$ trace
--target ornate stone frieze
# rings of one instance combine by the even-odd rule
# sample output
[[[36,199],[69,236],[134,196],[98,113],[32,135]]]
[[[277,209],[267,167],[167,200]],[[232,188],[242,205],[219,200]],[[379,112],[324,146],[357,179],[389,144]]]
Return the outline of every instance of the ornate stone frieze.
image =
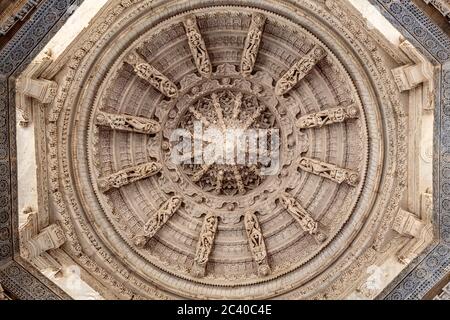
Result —
[[[263,234],[256,214],[251,212],[247,212],[244,217],[244,222],[248,240],[249,246],[253,259],[256,263],[259,276],[267,276],[270,272],[270,267],[268,263],[267,249],[265,243]]]
[[[252,21],[245,41],[244,48],[242,55],[241,64],[241,73],[245,76],[250,75],[253,71],[254,66],[257,58],[266,18],[263,14],[257,13],[252,15]]]
[[[124,114],[113,114],[99,111],[96,116],[96,124],[100,126],[108,127],[114,130],[125,131],[146,134],[154,134],[158,133],[161,129],[160,125],[157,121],[142,117],[133,116]]]
[[[195,64],[201,76],[208,78],[211,76],[212,71],[212,67],[207,49],[204,41],[200,31],[197,24],[197,20],[195,15],[190,15],[185,19],[184,24],[189,45]]]
[[[303,116],[297,120],[297,125],[300,129],[315,128],[320,128],[326,125],[329,125],[337,123],[341,123],[349,119],[353,119],[358,117],[358,111],[354,105],[351,105],[347,107],[339,107],[327,109],[319,112]]]
[[[0,36],[6,35],[19,21],[23,21],[29,14],[32,10],[36,8],[43,0],[20,0],[18,1],[9,1],[11,3],[4,12],[0,13]]]
[[[137,52],[132,52],[127,56],[126,60],[129,64],[133,66],[135,72],[138,76],[146,81],[150,84],[156,89],[169,98],[175,98],[178,94],[178,90],[177,86],[164,75],[155,68],[145,61],[145,59]]]
[[[145,224],[142,232],[135,237],[134,242],[137,247],[143,248],[148,242],[157,232],[170,218],[180,207],[182,203],[182,198],[177,196],[173,196],[168,200],[153,214]]]
[[[333,164],[326,163],[319,160],[303,157],[299,161],[299,169],[303,171],[311,173],[328,179],[336,182],[340,184],[342,183],[346,183],[352,186],[356,186],[359,182],[359,177],[358,173],[351,170],[341,168]]]
[[[203,277],[206,272],[206,268],[211,252],[213,248],[215,238],[218,225],[218,218],[214,214],[208,213],[205,217],[203,223],[200,233],[195,254],[194,263],[191,272],[194,276],[199,277]]]
[[[151,162],[140,165],[124,169],[109,176],[99,179],[99,187],[102,192],[105,192],[113,188],[117,189],[140,180],[145,179],[154,175],[160,171],[162,167],[160,163],[154,162]]]
[[[275,93],[278,95],[283,95],[287,93],[301,80],[313,69],[318,62],[326,57],[327,53],[321,46],[315,45],[309,52],[292,66],[281,78],[277,83],[275,89]]]
[[[327,236],[322,229],[317,221],[314,220],[311,216],[300,204],[296,199],[289,194],[285,193],[280,196],[280,200],[286,210],[299,224],[304,231],[313,236],[318,243],[322,243],[326,240]]]

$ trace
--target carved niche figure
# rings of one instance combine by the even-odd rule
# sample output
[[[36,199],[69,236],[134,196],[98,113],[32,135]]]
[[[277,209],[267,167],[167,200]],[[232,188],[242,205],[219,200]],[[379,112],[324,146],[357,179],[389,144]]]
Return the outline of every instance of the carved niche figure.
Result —
[[[107,177],[99,179],[99,187],[102,192],[106,192],[113,188],[119,188],[129,184],[149,177],[157,173],[162,169],[162,164],[155,162],[151,162],[129,168],[124,169]]]
[[[318,160],[302,157],[299,162],[299,168],[304,171],[312,173],[331,180],[336,182],[340,184],[344,182],[352,186],[356,186],[359,181],[359,177],[357,173],[353,171],[345,169],[340,168],[335,165],[326,163]]]
[[[206,266],[213,246],[214,240],[216,234],[218,223],[218,217],[211,213],[209,213],[205,216],[200,235],[199,240],[197,245],[193,268],[192,269],[192,274],[197,277],[204,277],[206,270]]]
[[[197,25],[197,21],[195,15],[190,15],[184,22],[185,27],[189,45],[192,54],[197,68],[201,76],[208,78],[211,76],[212,71],[212,67],[206,47],[204,41]]]
[[[148,221],[145,225],[142,233],[135,237],[134,242],[137,247],[141,248],[145,247],[148,242],[157,232],[169,219],[180,207],[182,203],[182,197],[178,196],[173,196],[162,205],[156,212]]]
[[[131,132],[147,134],[154,134],[160,131],[161,127],[159,123],[153,120],[142,117],[140,117],[122,114],[112,114],[104,112],[98,112],[96,119],[96,124],[101,126],[105,126],[109,127],[114,130],[126,131]]]
[[[249,75],[252,73],[257,57],[262,36],[264,26],[266,19],[265,15],[258,13],[252,14],[252,20],[248,34],[245,43],[241,61],[241,73],[245,76]]]
[[[326,125],[343,122],[349,119],[358,117],[358,112],[357,108],[353,105],[345,108],[341,107],[324,110],[317,113],[307,115],[302,117],[297,120],[297,125],[300,129],[313,128],[320,128]]]
[[[326,57],[327,53],[324,49],[317,45],[315,45],[310,51],[290,68],[281,78],[276,85],[275,91],[276,95],[282,95],[288,92],[301,80],[310,72],[319,61]]]
[[[133,52],[128,55],[126,61],[135,68],[133,69],[139,77],[145,80],[150,83],[153,87],[169,98],[174,98],[178,96],[178,89],[175,84],[171,81],[164,75],[155,68],[145,61],[143,57],[137,52]]]
[[[319,223],[313,219],[309,213],[301,206],[297,200],[288,193],[283,193],[280,197],[281,202],[286,210],[287,210],[300,225],[303,230],[313,236],[318,243],[321,243],[326,240],[327,237],[324,232],[321,231],[319,227]]]
[[[249,244],[250,250],[252,254],[253,258],[256,263],[258,267],[258,276],[267,276],[270,272],[270,268],[268,264],[267,257],[267,252],[261,228],[258,220],[255,214],[251,212],[247,212],[244,217],[244,222]]]

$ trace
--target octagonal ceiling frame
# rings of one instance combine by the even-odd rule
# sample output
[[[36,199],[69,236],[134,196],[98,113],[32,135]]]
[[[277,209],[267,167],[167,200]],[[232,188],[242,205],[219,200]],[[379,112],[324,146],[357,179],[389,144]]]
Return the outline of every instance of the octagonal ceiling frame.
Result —
[[[19,256],[19,248],[17,192],[16,123],[15,98],[15,79],[31,62],[68,19],[74,10],[84,0],[44,0],[31,18],[14,36],[0,52],[0,241],[0,282],[8,293],[19,299],[70,299],[70,297],[33,267]],[[434,207],[434,220],[436,224],[437,241],[405,268],[389,286],[379,295],[378,299],[421,299],[444,278],[450,265],[450,38],[414,4],[410,1],[400,0],[370,0],[397,29],[438,67],[439,71],[436,76],[437,82],[434,133],[433,189]]]

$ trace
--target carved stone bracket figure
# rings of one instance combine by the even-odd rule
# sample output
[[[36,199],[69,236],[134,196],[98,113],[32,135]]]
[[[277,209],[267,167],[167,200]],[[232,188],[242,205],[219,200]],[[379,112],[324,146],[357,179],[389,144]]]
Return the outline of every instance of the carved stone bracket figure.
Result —
[[[42,231],[22,245],[21,252],[22,257],[28,260],[32,259],[51,249],[56,249],[62,246],[66,240],[62,229],[58,224],[53,224],[42,230]]]
[[[149,119],[142,117],[133,116],[124,114],[112,114],[104,112],[98,112],[96,118],[96,124],[100,126],[104,126],[109,127],[114,130],[125,131],[146,134],[155,134],[161,130],[161,126],[157,121]]]
[[[315,113],[304,116],[298,119],[296,124],[300,129],[315,128],[320,128],[326,125],[329,125],[337,123],[341,123],[349,119],[358,118],[358,110],[354,104],[347,107],[339,107],[325,110]]]
[[[446,17],[450,20],[450,2],[447,0],[423,0],[425,3],[433,5],[442,15]]]
[[[433,241],[433,226],[431,222],[432,210],[432,199],[431,194],[424,193],[421,198],[422,201],[421,218],[412,213],[402,209],[399,210],[393,222],[392,229],[401,235],[410,239],[400,250],[397,254],[399,261],[407,265],[411,261]]]
[[[134,70],[139,77],[145,80],[164,95],[169,98],[174,98],[178,96],[178,90],[177,86],[164,75],[155,68],[145,61],[145,60],[140,54],[136,52],[132,52],[127,56],[126,60],[130,65],[134,67]]]
[[[206,78],[210,78],[212,71],[212,67],[205,43],[198,27],[196,18],[194,15],[190,15],[184,22],[184,24],[187,36],[190,49],[194,59],[194,61],[200,75]]]
[[[276,95],[280,96],[287,93],[314,68],[317,63],[326,57],[327,53],[321,46],[315,45],[309,52],[292,66],[279,80],[276,85],[275,90]]]
[[[157,162],[151,162],[140,165],[124,169],[107,177],[99,179],[99,188],[102,192],[106,192],[113,188],[117,189],[121,187],[132,183],[152,176],[159,172],[162,168],[161,164]]]
[[[143,232],[135,237],[134,240],[135,245],[140,248],[144,248],[148,242],[157,232],[181,206],[183,199],[179,196],[173,196],[162,205],[156,212],[148,221],[144,226]]]
[[[317,221],[315,221],[307,211],[300,205],[298,201],[289,194],[285,193],[280,196],[281,202],[285,208],[300,225],[303,230],[313,236],[317,243],[321,243],[325,241],[327,237]]]
[[[252,20],[247,37],[245,41],[244,48],[241,61],[241,71],[242,75],[246,76],[251,75],[256,61],[266,19],[265,15],[258,13],[252,14]]]
[[[271,272],[268,262],[266,246],[260,225],[256,215],[251,212],[247,212],[244,217],[244,222],[247,235],[248,239],[249,246],[253,259],[257,265],[258,271],[258,276],[266,276]]]
[[[301,157],[299,163],[299,168],[304,171],[323,177],[336,182],[340,184],[344,183],[344,182],[351,186],[356,186],[359,181],[359,177],[358,173],[347,169],[340,168],[335,165],[326,163],[321,161],[309,158]]]
[[[196,250],[193,267],[191,271],[192,274],[197,277],[204,277],[206,270],[206,266],[213,246],[214,240],[216,234],[218,223],[218,218],[214,214],[208,213],[205,217],[200,234],[199,239]]]
[[[423,100],[424,110],[434,110],[434,73],[435,69],[433,65],[421,55],[411,43],[405,40],[398,47],[414,62],[391,70],[396,83],[401,92],[411,90],[417,87],[421,84],[423,84]]]
[[[51,104],[57,95],[58,85],[55,81],[40,78],[40,76],[45,69],[50,65],[52,61],[50,53],[46,53],[40,61],[32,63],[19,77],[16,82],[16,106],[19,111],[21,116],[20,125],[26,127],[31,120],[32,100],[34,99],[43,104]]]

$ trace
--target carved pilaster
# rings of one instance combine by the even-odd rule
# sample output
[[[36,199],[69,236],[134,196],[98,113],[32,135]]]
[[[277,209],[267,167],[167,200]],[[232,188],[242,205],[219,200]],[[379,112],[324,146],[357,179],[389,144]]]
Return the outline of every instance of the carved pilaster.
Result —
[[[157,232],[169,219],[180,207],[182,203],[182,198],[178,196],[174,196],[164,203],[148,221],[144,226],[143,232],[135,237],[134,242],[137,247],[143,248],[148,242]]]
[[[252,73],[257,57],[265,23],[266,19],[265,15],[258,13],[252,14],[252,20],[247,37],[245,41],[244,48],[241,61],[241,72],[244,76],[248,76]]]
[[[247,212],[244,217],[244,222],[248,240],[249,246],[253,259],[256,263],[259,276],[267,276],[270,272],[270,267],[268,263],[267,251],[264,239],[260,225],[256,215],[251,212]]]
[[[113,188],[120,188],[124,186],[132,183],[152,176],[159,172],[162,168],[162,164],[155,162],[151,162],[140,165],[124,169],[107,177],[99,179],[99,188],[102,192],[106,192]]]
[[[392,70],[395,81],[401,92],[402,91],[408,91],[422,84],[424,85],[424,108],[432,111],[434,102],[434,66],[424,58],[410,42],[405,40],[398,47],[414,62],[403,66],[399,67]]]
[[[184,22],[185,27],[189,46],[194,59],[195,64],[201,76],[208,78],[212,75],[212,67],[205,43],[198,27],[196,18],[194,15],[190,15]]]
[[[303,230],[313,236],[317,243],[321,243],[325,241],[327,237],[318,222],[314,220],[310,214],[304,209],[296,199],[289,194],[285,193],[280,196],[280,200],[284,207],[299,224]]]
[[[297,125],[300,129],[315,128],[320,128],[324,126],[333,124],[337,123],[341,123],[349,119],[358,118],[358,110],[354,104],[347,107],[338,107],[325,110],[315,113],[303,116],[297,120]]]
[[[327,53],[321,46],[316,45],[303,57],[292,66],[281,78],[277,83],[275,89],[276,95],[282,95],[287,93],[314,68],[317,63],[326,57]]]
[[[45,69],[50,65],[52,61],[50,54],[46,54],[40,61],[34,62],[26,69],[16,81],[16,107],[19,111],[22,118],[20,122],[21,125],[26,126],[31,120],[32,102],[33,98],[43,104],[51,104],[57,95],[58,86],[56,82],[40,78],[40,76]]]
[[[21,254],[25,259],[30,260],[37,257],[43,253],[49,250],[58,248],[64,244],[65,240],[64,232],[60,226],[56,224],[52,224],[44,229],[36,235],[23,244]]]
[[[199,277],[203,277],[205,274],[207,265],[211,251],[213,246],[218,224],[218,218],[214,214],[208,213],[205,217],[201,230],[196,250],[193,267],[191,271],[194,276]]]
[[[125,131],[137,133],[148,134],[155,134],[161,130],[161,126],[157,121],[149,119],[142,117],[133,116],[124,114],[112,114],[104,112],[98,112],[96,118],[96,125],[108,127],[114,130]]]
[[[340,184],[345,183],[352,186],[356,186],[359,181],[359,177],[358,173],[350,170],[341,168],[333,164],[326,163],[318,160],[304,157],[301,157],[299,163],[299,168],[304,171],[329,179]]]
[[[164,75],[155,68],[145,61],[145,60],[138,52],[133,52],[128,55],[126,60],[130,65],[134,67],[134,70],[138,76],[146,81],[156,89],[169,98],[174,98],[178,96],[178,90],[175,84],[171,81]]]

